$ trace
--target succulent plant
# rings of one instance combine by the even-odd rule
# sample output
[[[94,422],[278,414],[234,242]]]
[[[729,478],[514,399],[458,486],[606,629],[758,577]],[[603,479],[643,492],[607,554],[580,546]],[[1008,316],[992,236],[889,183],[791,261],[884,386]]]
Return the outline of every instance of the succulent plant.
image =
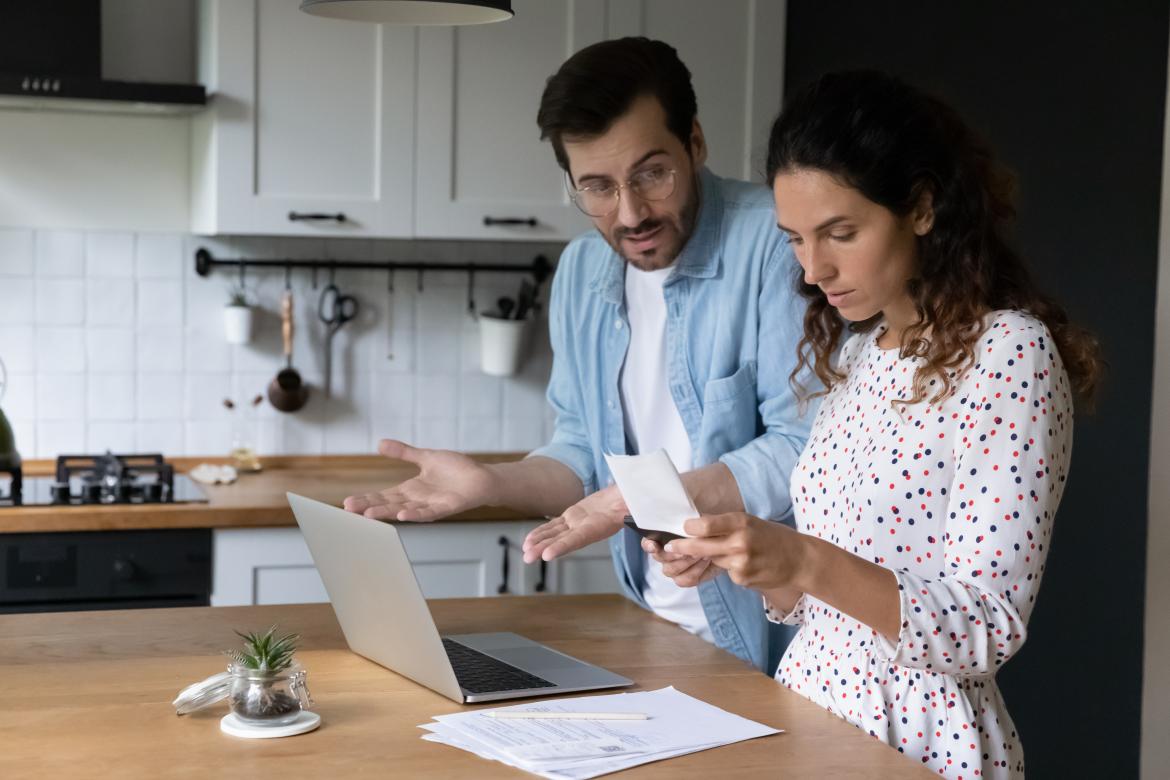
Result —
[[[289,634],[277,635],[275,624],[262,634],[251,632],[247,633],[235,632],[244,642],[243,650],[229,650],[224,653],[239,666],[263,672],[279,672],[290,666],[300,638],[298,634]]]

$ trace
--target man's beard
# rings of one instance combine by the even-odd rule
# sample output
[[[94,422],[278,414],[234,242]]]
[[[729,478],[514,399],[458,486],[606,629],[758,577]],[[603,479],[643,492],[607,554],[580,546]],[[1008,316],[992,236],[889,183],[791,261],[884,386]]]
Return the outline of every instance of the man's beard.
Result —
[[[627,262],[640,270],[646,271],[664,268],[673,264],[693,233],[700,204],[701,193],[699,177],[695,176],[692,180],[692,185],[688,199],[676,218],[666,218],[648,219],[633,228],[619,226],[614,229],[611,236],[605,236],[608,244]],[[660,227],[673,232],[674,242],[659,245],[649,252],[631,256],[622,251],[622,243],[625,237],[650,232]]]

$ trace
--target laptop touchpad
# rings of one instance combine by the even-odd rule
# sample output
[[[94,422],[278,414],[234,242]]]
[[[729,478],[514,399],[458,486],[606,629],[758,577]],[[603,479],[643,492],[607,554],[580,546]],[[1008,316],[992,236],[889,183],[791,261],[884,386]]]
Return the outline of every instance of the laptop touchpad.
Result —
[[[530,670],[537,669],[556,669],[578,667],[582,665],[580,662],[557,653],[540,647],[517,647],[519,648],[496,649],[491,650],[490,654],[500,660],[518,667]]]

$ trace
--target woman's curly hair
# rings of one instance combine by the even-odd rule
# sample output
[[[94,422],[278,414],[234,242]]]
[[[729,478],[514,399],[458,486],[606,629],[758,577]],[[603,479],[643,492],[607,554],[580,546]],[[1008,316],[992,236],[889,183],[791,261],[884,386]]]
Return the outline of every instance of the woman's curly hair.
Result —
[[[952,390],[952,377],[973,363],[984,314],[1001,309],[1023,310],[1042,321],[1051,332],[1077,396],[1091,408],[1103,367],[1096,337],[1071,323],[1061,305],[1038,291],[1021,257],[1008,243],[1005,233],[1014,216],[1012,177],[996,161],[989,149],[949,106],[882,72],[865,70],[826,74],[793,96],[772,126],[766,170],[770,184],[779,173],[805,169],[825,172],[901,217],[910,213],[929,194],[934,220],[930,231],[917,238],[918,268],[907,286],[919,319],[901,335],[900,356],[924,359],[914,378],[914,393],[903,403],[938,402]],[[802,398],[821,395],[844,377],[830,362],[847,326],[853,332],[869,332],[881,317],[847,325],[817,286],[805,283],[798,267],[797,288],[808,303],[792,384]],[[809,366],[825,387],[814,394],[799,385],[796,377]]]

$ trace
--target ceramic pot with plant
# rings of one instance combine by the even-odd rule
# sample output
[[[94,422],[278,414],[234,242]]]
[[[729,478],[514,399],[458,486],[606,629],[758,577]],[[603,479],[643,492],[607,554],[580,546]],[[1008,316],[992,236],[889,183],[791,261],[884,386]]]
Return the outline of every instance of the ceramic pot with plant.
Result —
[[[274,626],[263,634],[235,632],[244,640],[243,650],[224,651],[232,661],[228,668],[232,678],[228,699],[231,710],[244,724],[260,726],[280,726],[294,722],[302,711],[310,709],[313,704],[305,682],[306,672],[293,658],[300,636],[295,634],[278,635]]]
[[[225,339],[232,344],[246,344],[251,340],[253,329],[253,311],[249,303],[245,288],[241,284],[231,289],[228,302],[224,309],[224,317]]]

